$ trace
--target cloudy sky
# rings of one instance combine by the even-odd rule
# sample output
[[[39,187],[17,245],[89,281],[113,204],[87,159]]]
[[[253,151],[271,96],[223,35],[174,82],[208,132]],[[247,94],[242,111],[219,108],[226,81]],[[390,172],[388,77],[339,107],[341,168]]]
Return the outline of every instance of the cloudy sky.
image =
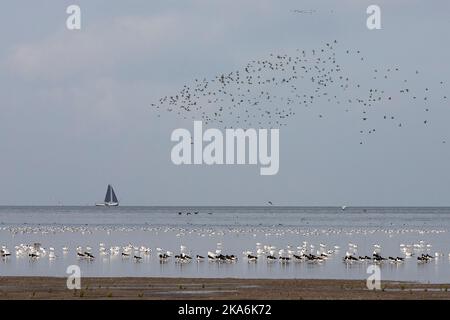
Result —
[[[439,79],[450,82],[450,46],[447,40],[450,27],[450,5],[448,1],[381,0],[375,1],[350,0],[334,1],[205,0],[183,1],[119,1],[113,0],[37,1],[3,0],[0,16],[0,205],[43,205],[47,204],[90,205],[103,199],[107,183],[113,184],[123,205],[265,205],[269,199],[276,205],[404,205],[442,206],[450,205],[450,103],[434,105],[427,129],[419,125],[422,119],[411,105],[397,105],[406,125],[400,130],[378,124],[378,134],[365,144],[359,145],[360,114],[336,112],[336,105],[323,105],[321,110],[327,117],[319,120],[315,114],[300,110],[280,132],[280,170],[276,176],[261,176],[257,166],[174,166],[170,159],[171,148],[170,133],[180,126],[192,130],[193,123],[168,114],[159,118],[149,105],[161,96],[173,94],[196,77],[210,77],[241,68],[250,60],[298,48],[309,50],[336,39],[341,47],[362,50],[367,69],[398,64],[404,70],[421,70],[420,86]],[[366,26],[366,7],[377,3],[382,9],[382,30],[368,30]],[[81,6],[82,28],[78,31],[66,30],[66,7],[72,4]],[[366,70],[350,62],[345,66],[347,72],[364,84]],[[315,10],[309,14],[298,14],[293,10]]]

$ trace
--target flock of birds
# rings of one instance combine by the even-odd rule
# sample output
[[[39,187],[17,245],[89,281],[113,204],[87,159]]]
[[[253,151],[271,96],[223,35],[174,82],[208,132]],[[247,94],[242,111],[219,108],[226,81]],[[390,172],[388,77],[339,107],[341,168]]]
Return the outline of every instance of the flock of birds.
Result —
[[[363,143],[364,135],[372,135],[379,131],[376,127],[380,121],[389,121],[393,126],[401,128],[406,125],[407,118],[402,120],[399,105],[415,106],[421,112],[414,119],[422,119],[416,124],[429,125],[433,107],[447,102],[446,85],[444,81],[437,80],[435,84],[429,82],[425,85],[420,70],[401,70],[400,66],[371,67],[364,74],[365,79],[354,79],[344,66],[346,60],[352,65],[352,70],[360,70],[367,66],[366,59],[360,50],[338,49],[338,41],[334,40],[320,48],[309,50],[296,49],[294,53],[272,54],[265,58],[251,60],[240,69],[219,74],[212,78],[195,78],[192,83],[185,85],[176,93],[162,97],[156,102],[151,104],[160,117],[162,113],[173,113],[184,119],[202,120],[206,124],[213,123],[229,127],[279,127],[286,126],[288,122],[302,107],[316,112],[319,119],[325,118],[328,105],[346,112],[356,111],[361,122],[359,129],[361,136],[359,144]],[[383,107],[378,113],[378,107]]]
[[[286,263],[293,261],[300,262],[304,261],[316,263],[323,262],[339,253],[340,247],[336,245],[329,249],[326,244],[320,243],[317,247],[313,244],[303,241],[302,245],[296,247],[290,246],[280,249],[275,246],[256,243],[256,250],[246,250],[242,252],[243,259],[251,263],[264,259],[269,263],[275,262]],[[419,264],[443,257],[444,253],[436,252],[431,256],[432,245],[421,241],[414,244],[400,244],[400,251],[403,256],[394,256],[382,257],[381,252],[381,247],[378,243],[373,245],[373,251],[371,255],[357,255],[358,248],[356,244],[350,243],[343,259],[345,263],[363,262],[380,263],[387,261],[391,263],[404,263],[406,259],[415,256]],[[179,263],[189,263],[193,260],[200,262],[206,260],[213,262],[234,263],[238,261],[238,257],[233,254],[227,254],[223,252],[222,243],[218,242],[215,250],[210,251],[204,256],[199,254],[193,255],[184,245],[180,245],[180,252],[176,254],[170,251],[160,248],[156,248],[157,256],[162,264],[172,259]],[[150,247],[129,244],[125,246],[113,246],[106,248],[104,243],[99,243],[98,255],[103,257],[110,256],[120,256],[124,259],[133,259],[137,262],[141,262],[144,257],[151,255],[152,251]],[[31,245],[22,244],[15,246],[15,257],[28,257],[33,260],[46,257],[51,260],[56,259],[55,249],[51,247],[47,249],[42,247],[40,243],[35,243]],[[91,247],[76,246],[76,258],[92,261],[96,258]],[[4,244],[0,250],[0,257],[4,260],[9,259],[11,252]],[[61,249],[64,256],[68,254],[69,248],[65,246]]]
[[[371,256],[365,255],[366,256],[357,255],[358,246],[349,242],[349,248],[344,257],[343,260],[348,263],[357,262],[365,262],[382,263],[386,261],[393,263],[404,263],[406,259],[416,256],[419,263],[428,262],[435,258],[443,257],[445,255],[439,252],[435,252],[433,257],[430,253],[432,246],[431,244],[427,244],[422,240],[418,242],[420,243],[404,245],[406,244],[400,244],[400,250],[403,256],[393,256],[383,257],[381,254],[381,247],[378,243],[373,245],[373,251]],[[450,252],[448,256],[450,260]]]
[[[189,215],[193,215],[191,214],[198,215],[199,213],[199,211],[188,211],[184,212],[180,211],[179,210],[178,215],[184,215],[182,214]],[[208,215],[212,215],[214,213],[210,212],[207,212]]]

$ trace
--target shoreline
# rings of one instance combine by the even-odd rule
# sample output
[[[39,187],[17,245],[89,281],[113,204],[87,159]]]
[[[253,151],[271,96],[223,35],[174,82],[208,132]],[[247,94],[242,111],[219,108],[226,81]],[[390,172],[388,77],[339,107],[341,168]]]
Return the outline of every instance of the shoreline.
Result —
[[[0,276],[0,300],[21,299],[28,299],[37,300],[44,299],[87,300],[108,299],[133,300],[235,300],[251,299],[262,300],[316,300],[331,299],[378,300],[407,299],[450,299],[450,283],[444,284],[428,284],[412,282],[382,281],[382,290],[373,291],[367,289],[365,280],[307,279],[250,279],[228,278],[187,278],[135,277],[91,277],[81,278],[81,290],[68,290],[66,286],[67,278],[56,277]]]

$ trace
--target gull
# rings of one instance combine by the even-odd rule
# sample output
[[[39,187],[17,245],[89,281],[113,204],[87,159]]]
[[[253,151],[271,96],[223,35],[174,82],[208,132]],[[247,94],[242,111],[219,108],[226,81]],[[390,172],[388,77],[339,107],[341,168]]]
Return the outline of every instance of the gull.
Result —
[[[207,255],[209,260],[215,260],[216,258],[216,254],[210,251],[208,251],[208,255]]]
[[[78,246],[76,249],[77,253],[77,257],[82,258],[83,258],[87,255],[84,254],[81,246]]]
[[[54,249],[55,248],[51,247],[49,249],[49,256],[48,254],[49,259],[55,259],[56,257],[55,252],[54,254]]]
[[[196,255],[197,262],[198,261],[203,261],[204,260],[204,256],[198,255]]]
[[[248,254],[247,257],[249,262],[256,262],[258,258],[258,257],[251,254]]]
[[[2,246],[2,248],[0,250],[0,256],[3,257],[7,257],[11,255],[7,247],[6,246]]]
[[[170,258],[172,253],[169,251],[164,252],[166,253],[161,253],[159,254],[159,258],[161,262],[165,262]]]
[[[90,260],[95,258],[90,252],[86,251],[84,252],[85,256],[86,257]]]

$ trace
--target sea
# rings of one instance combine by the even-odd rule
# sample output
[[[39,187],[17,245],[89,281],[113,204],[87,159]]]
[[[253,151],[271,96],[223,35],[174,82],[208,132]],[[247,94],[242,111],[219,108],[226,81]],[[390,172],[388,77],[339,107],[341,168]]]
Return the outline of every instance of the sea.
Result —
[[[375,265],[382,280],[405,281],[414,281],[426,283],[450,283],[450,207],[348,207],[344,209],[340,207],[281,207],[269,206],[257,207],[132,207],[6,206],[0,207],[0,245],[7,249],[12,255],[0,259],[0,276],[44,276],[67,277],[69,266],[78,266],[82,276],[91,277],[181,277],[313,279],[366,279],[372,275]],[[386,259],[390,256],[404,258],[404,262],[392,262],[388,260],[374,264],[372,260],[364,261],[345,262],[343,258],[348,254],[355,256],[371,256],[375,251]],[[234,255],[238,258],[235,262],[197,261],[196,255],[207,257],[209,251],[215,254]],[[299,252],[328,255],[321,261],[298,261],[291,256]],[[16,249],[35,245],[40,249],[40,257],[30,257],[27,251],[16,254]],[[276,256],[290,256],[290,262],[273,261],[269,263],[266,257],[270,254]],[[178,262],[174,256],[182,252],[194,258],[188,262]],[[95,258],[91,259],[77,257],[77,247],[82,247],[81,252],[89,251]],[[159,260],[159,254],[168,252],[172,256],[165,261]],[[434,257],[425,262],[417,260],[424,254]],[[128,257],[121,254],[124,247],[132,248]],[[247,254],[258,256],[255,261],[249,261]],[[119,252],[111,251],[110,247],[119,247]],[[49,255],[50,247],[55,255],[54,259]],[[145,253],[141,248],[149,249]],[[101,253],[100,246],[105,248]]]

